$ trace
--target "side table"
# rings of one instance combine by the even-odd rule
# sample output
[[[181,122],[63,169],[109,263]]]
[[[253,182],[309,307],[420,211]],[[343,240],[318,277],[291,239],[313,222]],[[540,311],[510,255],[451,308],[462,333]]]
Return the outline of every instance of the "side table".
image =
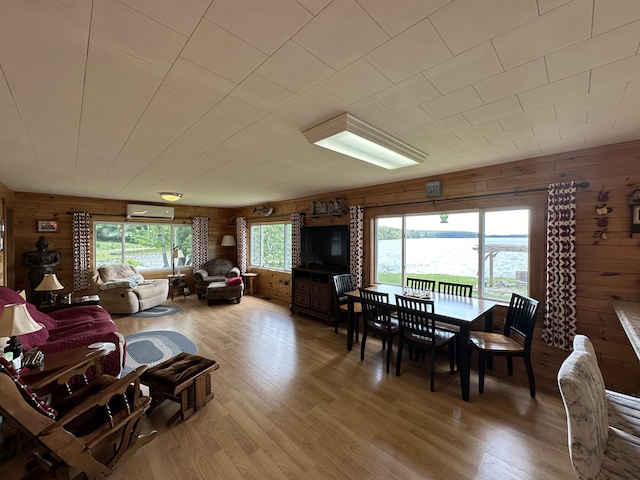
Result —
[[[247,294],[252,295],[254,294],[254,280],[257,276],[259,274],[251,272],[247,272],[243,274],[242,275],[242,276],[245,280],[245,282],[247,286]]]
[[[68,308],[80,306],[99,305],[100,297],[97,295],[90,295],[88,296],[72,297],[71,302],[67,304],[44,304],[38,307],[38,310],[47,313]]]
[[[171,299],[173,302],[176,291],[184,296],[186,300],[186,295],[185,288],[187,285],[185,281],[186,274],[180,273],[175,274],[171,274],[167,275],[169,284],[169,288],[171,293]]]
[[[29,369],[25,368],[19,372],[24,381],[33,388],[39,388],[39,381],[55,372],[74,365],[86,359],[98,359],[110,353],[111,349],[108,344],[98,345],[97,343],[95,347],[88,346],[82,347],[78,347],[67,350],[46,354],[43,363],[38,367]]]

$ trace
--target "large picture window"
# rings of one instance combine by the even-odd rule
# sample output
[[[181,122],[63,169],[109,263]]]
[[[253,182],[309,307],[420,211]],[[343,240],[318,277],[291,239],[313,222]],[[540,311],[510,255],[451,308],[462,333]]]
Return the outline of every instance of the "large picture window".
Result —
[[[134,266],[139,270],[160,270],[192,266],[192,225],[171,225],[155,223],[150,224],[125,222],[94,222],[94,256],[97,269],[102,266],[122,263]],[[177,247],[184,257],[172,259],[172,247]]]
[[[507,210],[475,211],[389,217],[378,217],[375,222],[375,282],[404,286],[407,277],[427,278],[435,280],[470,284],[474,285],[474,296],[503,300],[508,300],[513,292],[528,294],[529,238],[529,210],[525,209]]]
[[[252,225],[250,231],[250,260],[251,266],[267,268],[279,270],[291,270],[291,223],[271,223],[265,224]]]

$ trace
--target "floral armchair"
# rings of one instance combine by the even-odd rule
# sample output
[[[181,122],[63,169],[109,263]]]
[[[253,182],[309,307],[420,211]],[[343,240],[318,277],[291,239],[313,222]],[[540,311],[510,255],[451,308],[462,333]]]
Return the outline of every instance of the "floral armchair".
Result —
[[[239,268],[233,266],[231,260],[220,258],[207,261],[200,269],[195,271],[193,275],[195,282],[196,293],[199,299],[201,299],[205,297],[207,287],[210,283],[215,282],[225,281],[230,278],[236,277],[240,277],[240,272]]]

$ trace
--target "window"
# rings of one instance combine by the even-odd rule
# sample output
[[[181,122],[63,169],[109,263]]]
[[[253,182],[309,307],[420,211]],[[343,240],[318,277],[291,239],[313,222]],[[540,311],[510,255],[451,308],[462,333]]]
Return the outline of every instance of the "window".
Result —
[[[158,270],[184,267],[192,265],[192,225],[171,225],[155,223],[150,224],[123,222],[94,222],[94,255],[96,268],[106,265],[122,263],[134,266],[139,270]],[[172,259],[172,248],[176,247],[185,254],[183,258]]]
[[[496,299],[508,300],[512,292],[528,294],[529,236],[529,209],[478,211],[391,217],[379,217],[375,223],[375,281],[381,283],[404,285],[407,277],[414,277],[470,284],[474,285],[474,296]]]
[[[252,225],[250,231],[250,262],[252,266],[268,268],[279,270],[291,270],[291,223],[273,223],[266,224]]]

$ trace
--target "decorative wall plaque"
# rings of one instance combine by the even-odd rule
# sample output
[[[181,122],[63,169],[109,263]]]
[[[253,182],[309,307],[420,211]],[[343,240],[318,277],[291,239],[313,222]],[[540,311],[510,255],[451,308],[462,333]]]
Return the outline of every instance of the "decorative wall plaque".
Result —
[[[326,202],[316,201],[311,202],[309,215],[313,217],[330,215],[337,216],[343,215],[346,211],[346,203],[344,197],[338,197],[334,199]]]
[[[431,181],[425,183],[425,192],[427,197],[437,197],[442,195],[442,188],[441,181]]]
[[[628,203],[631,208],[630,236],[632,236],[636,233],[640,233],[640,190],[636,190],[629,195]]]

